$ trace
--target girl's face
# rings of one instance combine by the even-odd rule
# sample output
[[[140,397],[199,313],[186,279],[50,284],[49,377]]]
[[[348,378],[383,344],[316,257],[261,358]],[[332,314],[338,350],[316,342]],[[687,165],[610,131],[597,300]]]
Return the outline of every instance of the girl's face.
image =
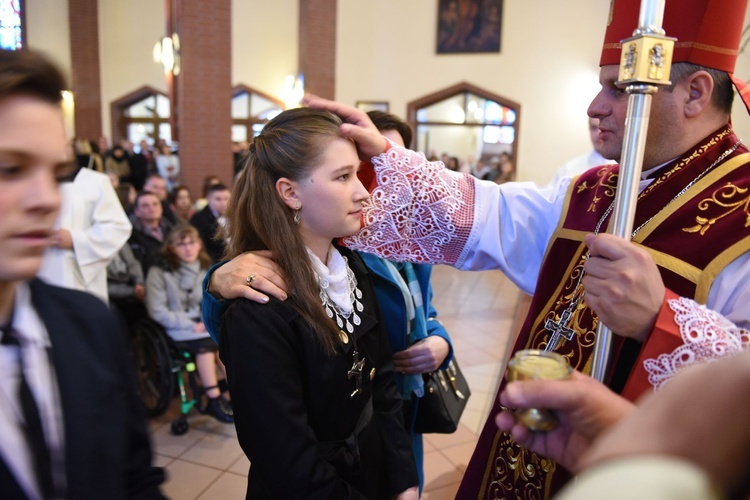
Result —
[[[191,203],[191,199],[190,194],[187,190],[183,189],[177,193],[177,195],[175,198],[175,205],[178,209],[183,210],[189,210]]]
[[[172,249],[180,260],[184,263],[192,263],[196,261],[202,248],[202,243],[200,239],[192,236],[188,236],[172,244]]]
[[[338,137],[329,143],[319,164],[313,167],[309,175],[296,183],[295,192],[298,198],[301,212],[300,230],[306,245],[312,249],[316,247],[327,249],[333,239],[353,235],[359,230],[362,207],[369,194],[357,177],[357,173],[360,162],[354,145],[351,141]]]

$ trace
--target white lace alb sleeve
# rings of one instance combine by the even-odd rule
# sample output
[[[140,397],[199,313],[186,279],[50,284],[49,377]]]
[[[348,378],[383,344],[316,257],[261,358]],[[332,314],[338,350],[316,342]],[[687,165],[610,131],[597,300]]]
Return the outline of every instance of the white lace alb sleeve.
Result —
[[[372,159],[378,185],[363,209],[364,227],[360,232],[344,240],[345,246],[392,260],[436,264],[455,264],[459,257],[471,231],[474,214],[474,180],[471,176],[450,171],[440,162],[428,162],[424,155],[399,147],[391,147],[388,151]]]
[[[705,362],[713,361],[736,354],[750,346],[750,331],[740,328],[716,312],[685,297],[668,300],[668,304],[675,314],[675,321],[679,327],[684,344],[668,354],[661,354],[655,359],[644,360],[644,367],[649,375],[649,381],[657,391],[683,369],[689,366]]]

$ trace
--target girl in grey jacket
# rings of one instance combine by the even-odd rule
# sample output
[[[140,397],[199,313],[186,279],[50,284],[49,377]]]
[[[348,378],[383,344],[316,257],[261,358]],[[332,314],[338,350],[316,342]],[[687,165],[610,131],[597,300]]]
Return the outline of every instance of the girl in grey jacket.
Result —
[[[202,247],[202,241],[198,232],[193,226],[182,224],[174,228],[168,237],[163,248],[164,263],[160,266],[151,266],[146,281],[146,304],[151,317],[163,326],[177,348],[187,350],[193,354],[200,379],[208,400],[205,412],[223,422],[230,423],[234,421],[231,406],[221,393],[217,377],[217,364],[224,372],[224,367],[217,355],[217,345],[210,337],[201,319],[201,284],[210,264],[210,259]]]

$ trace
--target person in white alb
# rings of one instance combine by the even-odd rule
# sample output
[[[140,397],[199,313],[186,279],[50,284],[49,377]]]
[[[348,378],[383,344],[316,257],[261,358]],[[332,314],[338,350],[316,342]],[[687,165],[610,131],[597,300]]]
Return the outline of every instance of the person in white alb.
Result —
[[[38,277],[58,286],[86,291],[108,302],[106,267],[129,238],[132,230],[132,226],[107,175],[86,168],[80,168],[72,181],[61,183],[62,205],[56,227],[55,245],[46,250]]]

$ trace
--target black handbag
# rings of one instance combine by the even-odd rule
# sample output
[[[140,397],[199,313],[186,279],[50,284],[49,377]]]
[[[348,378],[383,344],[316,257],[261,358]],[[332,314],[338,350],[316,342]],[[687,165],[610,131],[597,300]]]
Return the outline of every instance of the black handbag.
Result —
[[[423,374],[425,395],[417,401],[417,410],[414,423],[414,432],[422,434],[427,433],[452,433],[456,431],[461,416],[465,408],[471,392],[467,382],[454,358],[445,370],[438,370],[434,372]]]

